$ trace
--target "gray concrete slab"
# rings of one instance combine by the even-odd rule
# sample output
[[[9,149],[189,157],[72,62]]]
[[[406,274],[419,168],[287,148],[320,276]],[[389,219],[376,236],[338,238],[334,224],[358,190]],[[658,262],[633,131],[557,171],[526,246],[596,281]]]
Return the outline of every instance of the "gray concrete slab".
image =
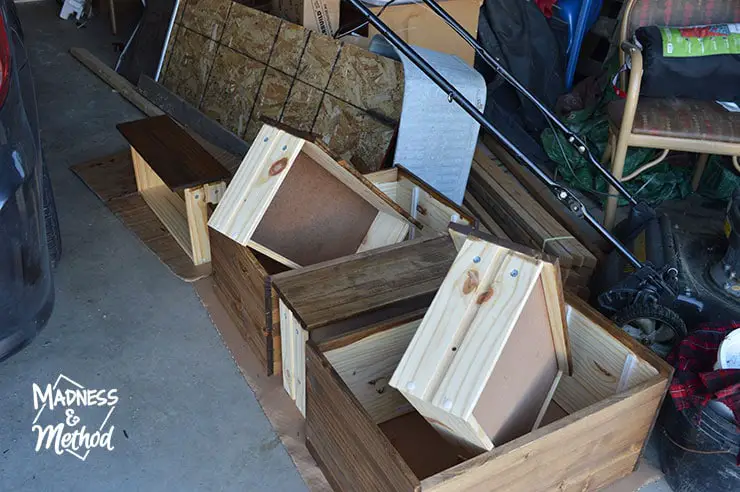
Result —
[[[57,17],[58,5],[52,0],[19,5],[37,85],[43,144],[58,203],[65,252],[56,273],[56,306],[48,326],[28,348],[0,365],[0,490],[147,490],[306,490],[303,482],[220,339],[191,286],[176,278],[140,243],[68,169],[70,165],[126,148],[114,124],[141,117],[140,113],[78,63],[66,51],[73,46],[85,47],[110,64],[115,59],[107,16],[95,17],[83,30]],[[114,426],[113,451],[93,450],[84,462],[68,454],[58,456],[50,451],[35,452],[35,435],[31,429],[34,413],[31,383],[50,384],[62,373],[89,388],[117,388],[120,400],[109,420]],[[60,421],[58,414],[46,413],[43,418]]]

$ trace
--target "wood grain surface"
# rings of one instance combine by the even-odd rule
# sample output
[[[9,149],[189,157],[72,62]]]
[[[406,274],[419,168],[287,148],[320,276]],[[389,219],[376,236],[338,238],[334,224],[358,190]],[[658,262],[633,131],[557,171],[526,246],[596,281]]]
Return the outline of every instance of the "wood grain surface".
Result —
[[[311,266],[300,270],[276,275],[272,277],[273,286],[302,324],[309,332],[330,324],[399,304],[405,301],[424,298],[430,300],[441,284],[456,254],[455,249],[449,236],[436,238],[410,241],[341,259]]]
[[[231,173],[222,165],[181,127],[168,116],[164,115],[120,124],[116,126],[130,144],[143,158],[152,169],[172,191],[229,179]]]

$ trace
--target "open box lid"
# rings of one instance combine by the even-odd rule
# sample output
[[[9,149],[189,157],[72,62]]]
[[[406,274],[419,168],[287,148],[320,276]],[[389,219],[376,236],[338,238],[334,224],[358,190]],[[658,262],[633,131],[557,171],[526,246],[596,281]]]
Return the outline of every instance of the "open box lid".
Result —
[[[434,427],[444,435],[469,447],[490,450],[495,443],[506,442],[537,428],[562,373],[570,373],[570,354],[558,262],[526,248],[475,231],[468,235],[418,330],[392,377],[390,385],[398,389]]]
[[[284,129],[264,124],[209,221],[209,226],[244,246],[248,246],[292,268],[296,268],[400,242],[404,239],[412,225],[420,229],[422,225],[410,216],[346,163],[334,159],[316,143],[295,135]]]

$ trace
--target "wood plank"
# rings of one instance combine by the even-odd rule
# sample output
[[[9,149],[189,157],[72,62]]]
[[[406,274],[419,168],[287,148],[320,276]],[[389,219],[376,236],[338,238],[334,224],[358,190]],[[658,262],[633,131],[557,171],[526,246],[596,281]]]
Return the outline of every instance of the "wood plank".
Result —
[[[283,387],[290,397],[295,401],[296,397],[296,386],[294,373],[296,369],[294,364],[295,358],[294,354],[296,338],[292,336],[294,318],[291,312],[281,300],[279,306],[281,333],[281,343],[282,373]]]
[[[310,450],[336,490],[354,491],[358,490],[384,492],[391,490],[416,490],[419,485],[419,480],[352,394],[340,377],[313,343],[308,341],[306,353],[307,379],[306,440]]]
[[[664,380],[653,380],[620,395],[615,395],[526,435],[422,481],[422,490],[432,490],[436,492],[449,492],[462,490],[479,491],[491,490],[491,481],[495,480],[496,490],[519,490],[536,491],[559,490],[566,484],[571,483],[571,477],[587,477],[606,463],[613,463],[606,474],[610,480],[631,473],[637,459],[637,451],[646,439],[649,428],[666,387]],[[613,461],[614,456],[631,455],[631,459]]]
[[[292,319],[290,326],[290,330],[281,330],[281,338],[291,337],[294,340],[291,342],[293,362],[294,397],[297,407],[302,416],[306,417],[306,358],[305,356],[306,352],[305,347],[308,340],[308,332],[300,327],[296,320]]]
[[[470,192],[466,191],[463,203],[480,222],[487,232],[499,238],[504,239],[511,240],[510,236],[503,229],[490,215],[486,210]]]
[[[181,124],[192,130],[212,144],[223,150],[240,157],[246,155],[249,149],[249,144],[210,118],[177,95],[172,92],[143,73],[138,80],[137,88],[142,95]]]
[[[139,93],[134,86],[123,77],[118,74],[86,49],[74,47],[70,49],[70,54],[97,76],[105,82],[132,104],[148,116],[157,116],[165,114],[162,110]]]
[[[117,128],[167,186],[173,191],[229,179],[231,174],[209,153],[184,130],[168,116],[164,115],[118,124]]]
[[[323,263],[292,272],[272,276],[273,286],[306,329],[312,331],[331,324],[407,302],[418,301],[429,302],[440,285],[455,256],[455,250],[448,236],[430,239],[424,238],[399,244],[383,249],[362,253],[356,256]]]
[[[402,220],[395,216],[379,211],[366,233],[355,253],[359,253],[375,249],[402,241],[408,233],[410,224],[404,220]]]
[[[581,219],[571,214],[567,207],[560,202],[545,185],[506,151],[493,137],[485,136],[482,140],[488,148],[531,195],[537,201],[593,254],[599,260],[603,260],[604,252],[608,250],[608,246],[603,237]],[[482,151],[488,150],[483,147]]]
[[[205,190],[203,186],[195,188],[188,188],[184,190],[184,197],[191,248],[191,256],[195,265],[211,262],[211,255],[208,228],[207,225],[208,213]]]
[[[323,353],[334,369],[376,424],[381,423],[413,411],[413,407],[399,392],[387,385],[391,376],[421,322],[421,318],[413,321],[372,334],[347,345]]]
[[[142,197],[162,223],[185,252],[192,259],[193,253],[188,226],[188,221],[185,201],[180,196],[173,192],[169,188],[152,170],[144,159],[132,147],[132,159],[134,163],[134,169],[136,176],[137,186]]]

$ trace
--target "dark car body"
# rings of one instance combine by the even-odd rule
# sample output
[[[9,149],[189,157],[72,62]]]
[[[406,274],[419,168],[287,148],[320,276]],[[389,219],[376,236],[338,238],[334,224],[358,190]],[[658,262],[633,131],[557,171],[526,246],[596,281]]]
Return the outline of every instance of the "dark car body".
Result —
[[[7,95],[0,102],[0,361],[29,343],[46,323],[52,311],[54,296],[45,212],[45,187],[49,186],[43,163],[36,103],[33,82],[21,26],[12,0],[0,0],[0,9],[3,25],[0,31],[0,62],[9,58],[9,63],[0,63],[0,74],[3,91],[7,88]]]

